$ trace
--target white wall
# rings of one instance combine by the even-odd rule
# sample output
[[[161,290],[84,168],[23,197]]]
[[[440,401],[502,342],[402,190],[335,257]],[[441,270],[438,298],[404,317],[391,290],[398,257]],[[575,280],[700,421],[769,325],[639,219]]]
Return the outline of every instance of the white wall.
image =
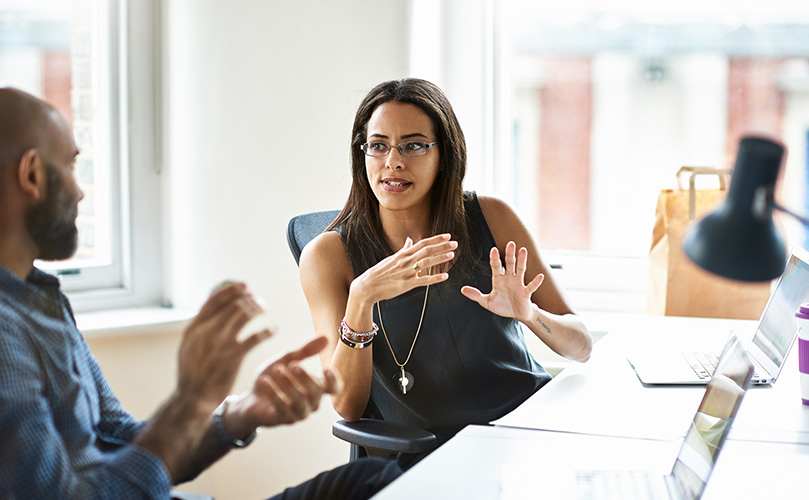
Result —
[[[271,323],[277,326],[277,335],[247,358],[237,389],[244,389],[263,358],[294,348],[313,336],[313,328],[285,236],[286,222],[297,213],[342,207],[350,182],[348,152],[353,115],[361,98],[378,82],[408,75],[409,2],[397,0],[300,0],[294,1],[242,0],[166,0],[164,13],[165,193],[166,286],[173,301],[178,307],[196,307],[218,281],[225,278],[246,280],[254,292],[266,300]],[[199,484],[219,500],[263,498],[348,460],[348,446],[330,435],[331,422],[337,418],[326,399],[320,411],[301,424],[263,432],[249,449],[231,454],[209,471]]]

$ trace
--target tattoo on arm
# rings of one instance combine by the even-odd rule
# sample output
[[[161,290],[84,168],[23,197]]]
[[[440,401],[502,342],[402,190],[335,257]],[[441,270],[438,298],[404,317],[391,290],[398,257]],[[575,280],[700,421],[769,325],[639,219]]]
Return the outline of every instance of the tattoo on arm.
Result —
[[[541,318],[542,317],[537,316],[536,320],[544,329],[548,334],[551,334],[551,330],[549,326],[544,323]]]

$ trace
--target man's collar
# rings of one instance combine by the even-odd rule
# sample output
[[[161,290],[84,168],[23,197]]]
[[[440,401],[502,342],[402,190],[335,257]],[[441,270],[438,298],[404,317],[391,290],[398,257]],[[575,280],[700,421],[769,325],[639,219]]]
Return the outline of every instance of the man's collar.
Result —
[[[60,285],[58,278],[50,274],[44,272],[35,267],[32,267],[24,282],[17,275],[4,266],[0,264],[0,285],[4,284],[8,284],[16,286],[25,286],[28,284],[33,284],[39,286],[54,286],[59,287]]]
[[[31,272],[27,275],[26,281],[42,285],[54,286],[59,287],[60,283],[59,279],[55,276],[51,274],[45,272],[35,267],[32,267]]]

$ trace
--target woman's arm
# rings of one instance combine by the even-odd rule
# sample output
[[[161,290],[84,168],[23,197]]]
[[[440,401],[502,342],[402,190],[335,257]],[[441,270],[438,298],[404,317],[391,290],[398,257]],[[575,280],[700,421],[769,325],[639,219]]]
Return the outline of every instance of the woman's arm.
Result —
[[[360,418],[366,406],[370,393],[373,360],[372,349],[354,349],[339,340],[338,330],[343,319],[352,331],[367,332],[373,329],[373,306],[377,301],[390,299],[417,287],[438,283],[447,279],[447,273],[431,275],[419,271],[453,259],[456,244],[448,235],[437,235],[414,244],[409,240],[402,249],[373,266],[355,279],[343,241],[337,232],[329,232],[318,236],[304,248],[300,261],[300,278],[312,317],[316,334],[328,338],[329,346],[321,352],[321,362],[324,368],[330,368],[339,374],[344,384],[343,392],[332,397],[333,408],[346,420],[353,421]]]
[[[339,373],[345,385],[341,394],[332,397],[332,403],[337,413],[347,420],[352,421],[360,418],[367,403],[370,392],[372,365],[372,349],[351,349],[340,342],[338,330],[341,321],[346,313],[350,284],[354,278],[346,250],[339,234],[333,231],[317,236],[303,250],[300,260],[300,278],[303,290],[306,297],[316,334],[327,339],[329,345],[320,352],[321,365],[324,369],[329,368]],[[371,331],[372,315],[367,318],[356,318],[351,326],[356,331]]]
[[[525,283],[523,276],[530,280],[528,289],[520,291],[530,297],[530,303],[525,302],[522,306],[515,309],[515,314],[511,316],[525,324],[533,333],[558,354],[582,362],[589,359],[592,347],[592,339],[584,323],[576,316],[540,255],[538,249],[529,232],[517,215],[507,204],[495,198],[479,196],[482,210],[496,243],[496,257],[505,256],[506,272],[513,272],[520,277],[520,284]],[[515,242],[511,247],[508,242]]]

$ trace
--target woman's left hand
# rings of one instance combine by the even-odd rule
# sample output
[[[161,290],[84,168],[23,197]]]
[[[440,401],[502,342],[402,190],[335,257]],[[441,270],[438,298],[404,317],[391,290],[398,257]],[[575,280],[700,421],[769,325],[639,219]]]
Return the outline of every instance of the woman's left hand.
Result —
[[[528,284],[524,284],[528,251],[523,247],[517,253],[514,241],[508,241],[505,250],[505,257],[506,266],[504,271],[501,263],[498,249],[494,246],[490,252],[490,262],[492,273],[492,292],[485,295],[476,288],[469,286],[465,286],[460,290],[464,296],[478,303],[491,312],[500,316],[513,318],[523,322],[530,317],[534,308],[531,297],[544,281],[544,274],[539,274],[531,280]]]

